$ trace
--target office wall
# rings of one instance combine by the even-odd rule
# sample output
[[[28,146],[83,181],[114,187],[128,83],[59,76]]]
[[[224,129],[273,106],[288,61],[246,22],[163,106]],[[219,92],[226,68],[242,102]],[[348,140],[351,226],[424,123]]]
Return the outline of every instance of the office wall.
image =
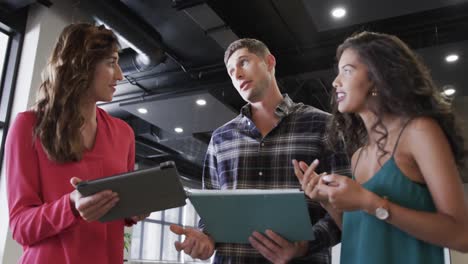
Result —
[[[53,5],[49,8],[36,4],[30,7],[18,75],[12,111],[12,120],[18,112],[25,111],[34,104],[36,97],[38,87],[41,81],[41,73],[47,61],[48,57],[57,38],[64,26],[72,22],[83,21],[90,21],[90,17],[80,13],[78,9],[74,8],[76,1],[70,0],[52,0]],[[22,251],[20,246],[11,238],[11,234],[8,228],[8,213],[6,195],[6,177],[3,169],[1,172],[0,185],[0,263],[16,263]]]

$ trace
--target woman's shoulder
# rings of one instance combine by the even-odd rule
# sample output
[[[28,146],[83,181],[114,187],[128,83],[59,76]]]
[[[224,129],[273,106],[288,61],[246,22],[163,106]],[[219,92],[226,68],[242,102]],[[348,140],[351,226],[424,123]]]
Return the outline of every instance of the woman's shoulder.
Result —
[[[17,114],[17,118],[26,119],[30,120],[31,119],[36,119],[37,115],[36,111],[32,110],[28,110],[26,111],[20,112]]]
[[[409,122],[406,129],[409,131],[403,132],[407,134],[407,139],[412,140],[416,140],[424,138],[427,136],[443,134],[442,128],[438,122],[434,118],[428,117],[416,117]]]
[[[18,125],[22,127],[27,126],[33,127],[35,125],[37,118],[36,112],[32,110],[28,110],[28,111],[21,112],[16,115],[15,120],[13,126]]]
[[[97,113],[100,117],[100,118],[104,120],[104,124],[105,122],[111,130],[114,131],[124,132],[133,136],[133,129],[130,127],[131,126],[121,119],[113,116],[108,113],[104,110],[98,107],[97,108]]]
[[[438,122],[433,118],[429,117],[418,117],[411,119],[408,125],[409,128],[414,129],[419,129],[417,130],[425,129],[429,129],[440,128],[440,126]]]
[[[428,117],[418,117],[411,120],[408,124],[406,128],[402,133],[398,148],[407,152],[412,152],[420,149],[422,145],[427,146],[433,145],[439,143],[446,142],[447,140],[446,136],[442,128],[438,122],[434,118]]]
[[[14,142],[21,141],[24,143],[26,138],[33,138],[35,124],[37,119],[36,112],[32,111],[24,111],[26,112],[21,112],[16,115],[13,122],[8,130],[6,145],[8,147]]]

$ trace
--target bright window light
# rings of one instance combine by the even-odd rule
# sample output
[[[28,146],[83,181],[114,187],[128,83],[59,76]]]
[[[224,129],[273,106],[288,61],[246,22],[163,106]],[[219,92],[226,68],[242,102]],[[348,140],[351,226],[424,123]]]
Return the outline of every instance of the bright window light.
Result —
[[[138,108],[137,111],[142,114],[147,114],[148,112],[149,111],[145,108]]]
[[[177,127],[173,130],[177,133],[182,133],[184,131],[183,128],[179,127]]]
[[[460,57],[456,54],[449,54],[451,55],[447,55],[445,59],[446,61],[450,63],[450,62],[454,62],[458,60],[459,58]]]
[[[345,9],[341,7],[337,7],[337,8],[332,9],[331,14],[334,18],[343,18],[346,14],[346,9]]]
[[[197,105],[202,106],[206,105],[207,101],[206,103],[206,100],[203,99],[199,99],[196,101]]]

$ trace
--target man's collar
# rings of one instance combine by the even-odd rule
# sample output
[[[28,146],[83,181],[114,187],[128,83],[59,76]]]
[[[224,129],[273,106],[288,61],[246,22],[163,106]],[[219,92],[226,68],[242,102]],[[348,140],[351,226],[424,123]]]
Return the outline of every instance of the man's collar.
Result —
[[[281,102],[278,105],[275,110],[275,114],[280,118],[282,118],[288,115],[294,111],[294,107],[296,104],[292,101],[288,95],[289,94],[283,94],[283,98]],[[252,104],[248,103],[242,107],[240,112],[242,116],[247,116],[245,117],[251,118],[251,105]]]

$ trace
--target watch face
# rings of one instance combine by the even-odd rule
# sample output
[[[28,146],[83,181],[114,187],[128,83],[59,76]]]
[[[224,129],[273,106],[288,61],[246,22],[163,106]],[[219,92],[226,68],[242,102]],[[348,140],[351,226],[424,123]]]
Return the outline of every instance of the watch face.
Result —
[[[386,220],[389,216],[388,210],[384,208],[383,208],[380,207],[376,209],[376,217],[381,220]]]

